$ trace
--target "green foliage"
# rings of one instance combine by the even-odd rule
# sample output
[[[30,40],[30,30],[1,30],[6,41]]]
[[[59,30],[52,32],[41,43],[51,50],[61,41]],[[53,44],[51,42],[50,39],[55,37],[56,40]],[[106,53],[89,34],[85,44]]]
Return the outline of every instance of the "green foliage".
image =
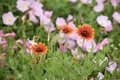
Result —
[[[67,0],[41,0],[41,1],[44,6],[44,10],[48,10],[53,11],[53,13],[52,20],[54,24],[57,17],[63,17],[66,19],[69,14],[73,15],[73,21],[76,25],[77,26],[86,23],[91,25],[95,30],[95,41],[98,43],[102,41],[107,36],[110,42],[110,43],[101,50],[96,53],[88,53],[90,54],[84,53],[85,57],[82,59],[78,61],[74,60],[72,56],[70,50],[65,53],[60,52],[58,45],[58,40],[59,42],[60,38],[57,33],[59,32],[57,30],[51,33],[50,34],[50,41],[48,41],[48,37],[49,33],[44,30],[43,25],[39,24],[40,23],[35,24],[30,21],[26,19],[25,23],[21,21],[21,18],[24,14],[20,12],[16,9],[16,0],[1,0],[0,3],[0,18],[2,18],[2,15],[6,12],[11,11],[17,16],[17,20],[15,24],[12,26],[7,26],[2,23],[2,19],[0,19],[0,30],[3,30],[5,34],[6,33],[14,31],[15,32],[17,36],[14,38],[9,38],[11,37],[6,38],[7,40],[7,47],[6,51],[7,55],[5,59],[4,60],[6,64],[6,66],[0,66],[0,80],[10,80],[11,77],[13,77],[17,80],[88,80],[92,77],[95,77],[95,80],[97,80],[96,76],[97,76],[98,72],[100,72],[104,73],[104,80],[107,80],[120,79],[120,73],[116,69],[111,75],[106,69],[107,65],[108,67],[108,63],[107,61],[103,62],[104,63],[100,65],[101,61],[107,56],[109,61],[114,61],[118,64],[117,68],[120,69],[120,36],[119,38],[120,32],[120,24],[117,24],[113,21],[112,16],[113,12],[117,10],[119,13],[120,11],[120,5],[116,8],[117,9],[113,8],[109,0],[105,3],[105,8],[103,12],[99,13],[95,13],[92,8],[97,4],[94,0],[92,4],[88,5],[83,4],[78,1],[75,3],[71,3]],[[28,39],[32,39],[36,34],[39,38],[38,42],[42,42],[48,45],[48,51],[46,54],[38,55],[40,56],[40,60],[35,59],[38,56],[34,56],[25,52],[25,46],[16,43],[15,41],[18,39],[23,39],[24,41]],[[109,18],[113,23],[113,31],[108,33],[102,32],[100,31],[100,27],[97,23],[96,21],[96,17],[102,14],[107,15]],[[16,44],[19,48],[18,52],[11,48],[15,45]],[[93,61],[94,58],[96,61],[96,65]],[[3,51],[1,49],[0,54],[1,55]],[[113,46],[111,48],[111,45],[115,45]],[[81,53],[82,51],[78,52]],[[1,56],[0,59],[1,61]]]

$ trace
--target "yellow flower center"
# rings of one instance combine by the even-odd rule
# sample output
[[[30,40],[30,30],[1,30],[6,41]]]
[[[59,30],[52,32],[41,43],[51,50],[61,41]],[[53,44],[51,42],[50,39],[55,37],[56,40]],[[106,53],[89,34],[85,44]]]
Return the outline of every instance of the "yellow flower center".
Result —
[[[8,18],[8,22],[12,22],[12,18]]]

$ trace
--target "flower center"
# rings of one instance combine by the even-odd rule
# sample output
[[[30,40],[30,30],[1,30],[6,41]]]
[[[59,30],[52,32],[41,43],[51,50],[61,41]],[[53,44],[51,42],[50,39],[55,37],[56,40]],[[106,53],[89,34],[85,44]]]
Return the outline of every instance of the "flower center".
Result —
[[[8,22],[12,22],[12,18],[8,18]]]
[[[68,34],[73,32],[73,29],[69,27],[65,27],[61,30],[65,33]]]
[[[21,8],[25,8],[25,4],[23,4],[22,3]]]
[[[39,47],[37,47],[36,50],[36,52],[42,52],[42,49]]]
[[[81,35],[86,37],[90,35],[89,34],[87,30],[84,30],[81,34]]]

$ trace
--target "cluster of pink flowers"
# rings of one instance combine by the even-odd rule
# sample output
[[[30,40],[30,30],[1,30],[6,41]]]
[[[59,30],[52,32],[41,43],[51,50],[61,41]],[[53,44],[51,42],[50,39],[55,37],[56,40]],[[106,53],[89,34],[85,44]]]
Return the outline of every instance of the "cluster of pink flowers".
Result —
[[[52,11],[45,11],[41,8],[43,8],[43,6],[39,1],[31,0],[18,0],[17,3],[16,7],[17,7],[18,10],[24,13],[25,11],[26,13],[22,18],[23,21],[25,21],[26,16],[28,13],[29,19],[29,20],[33,22],[33,23],[37,23],[40,22],[44,27],[47,32],[51,32],[55,30],[54,24],[52,23],[51,18],[51,17],[53,13]]]
[[[1,51],[0,58],[0,64],[1,66],[5,66],[5,62],[4,59],[5,61],[6,51],[7,42],[6,38],[9,37],[13,37],[17,35],[13,32],[4,34],[3,31],[4,30],[0,30],[0,53]]]

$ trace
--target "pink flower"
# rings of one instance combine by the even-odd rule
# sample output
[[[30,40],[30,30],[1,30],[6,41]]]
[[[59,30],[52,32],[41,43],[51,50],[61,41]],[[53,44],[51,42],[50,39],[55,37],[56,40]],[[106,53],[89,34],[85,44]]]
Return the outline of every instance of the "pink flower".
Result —
[[[6,53],[3,52],[0,56],[0,66],[5,66],[6,65],[4,61],[5,56],[6,58]]]
[[[69,39],[65,42],[69,45],[68,46],[70,49],[75,47],[76,44],[74,40]]]
[[[11,47],[16,51],[20,50],[19,49],[18,46],[15,45]]]
[[[115,21],[120,24],[120,13],[119,13],[115,11],[113,15],[112,16]]]
[[[101,15],[97,17],[97,22],[100,26],[104,27],[106,31],[111,31],[112,29],[112,24],[110,20],[108,20],[108,17],[103,15]]]
[[[79,38],[77,41],[78,46],[82,48],[84,51],[91,52],[96,52],[97,51],[96,46],[96,44],[94,40],[84,40],[83,38]]]
[[[34,16],[34,12],[35,11],[31,10],[29,12],[29,20],[33,22],[34,23],[38,23],[38,21],[35,15]]]
[[[91,4],[92,2],[92,0],[81,0],[81,3],[86,4]]]
[[[117,7],[119,5],[120,1],[120,0],[110,0],[112,5],[114,6],[112,7]]]
[[[23,0],[18,0],[17,2],[17,6],[16,6],[19,11],[24,12],[28,10],[30,5],[31,4],[27,1]]]
[[[100,72],[99,71],[97,76],[98,80],[103,80],[104,79],[104,75]]]
[[[67,51],[66,46],[65,48],[64,44],[59,44],[60,48],[60,51],[64,53],[65,52]]]
[[[72,55],[76,55],[74,54],[78,53],[78,48],[74,48],[76,49],[71,49],[71,51]]]
[[[102,42],[97,44],[96,47],[97,50],[102,50],[104,45],[108,44],[109,43],[108,38],[105,38],[105,40],[104,38]]]
[[[51,19],[48,17],[44,15],[43,14],[40,18],[42,24],[43,22],[43,25],[47,25],[47,24],[51,23]]]
[[[60,17],[59,16],[56,20],[56,24],[58,27],[62,27],[62,26],[66,25],[65,19]]]
[[[93,7],[95,8],[93,8],[95,12],[102,12],[104,10],[104,6],[103,2],[97,2],[97,5]]]
[[[7,43],[6,41],[0,41],[0,45],[3,45]]]
[[[110,66],[106,67],[107,71],[111,73],[111,75],[116,68],[117,67],[117,63],[112,61],[110,63],[109,61],[109,65]]]
[[[35,10],[34,14],[39,17],[42,15],[43,15],[43,8],[42,10],[43,5],[39,2],[37,1],[33,1],[30,6],[30,7],[34,12]]]
[[[9,13],[4,13],[2,17],[3,23],[7,25],[12,26],[14,23],[16,19],[16,16],[15,18],[13,14],[11,13],[13,12],[7,12]]]
[[[108,44],[109,40],[108,42],[108,38],[107,38],[103,39],[103,41],[101,42],[101,46],[102,44],[103,46],[107,44]]]
[[[95,80],[94,77],[91,77],[90,80]]]
[[[3,30],[0,30],[0,37],[4,35]]]
[[[12,37],[16,36],[16,33],[14,32],[10,32],[12,33],[8,33],[3,36],[7,37],[9,36]]]
[[[77,0],[68,0],[73,3],[77,2]]]
[[[46,16],[50,18],[52,16],[53,12],[54,11],[46,11],[44,12],[45,16]]]
[[[54,24],[51,22],[49,24],[45,24],[44,27],[47,32],[51,32],[55,30]]]
[[[24,44],[23,40],[19,39],[15,42],[20,44],[23,45]]]
[[[73,18],[73,16],[72,15],[68,15],[67,20],[67,22],[70,22]]]

